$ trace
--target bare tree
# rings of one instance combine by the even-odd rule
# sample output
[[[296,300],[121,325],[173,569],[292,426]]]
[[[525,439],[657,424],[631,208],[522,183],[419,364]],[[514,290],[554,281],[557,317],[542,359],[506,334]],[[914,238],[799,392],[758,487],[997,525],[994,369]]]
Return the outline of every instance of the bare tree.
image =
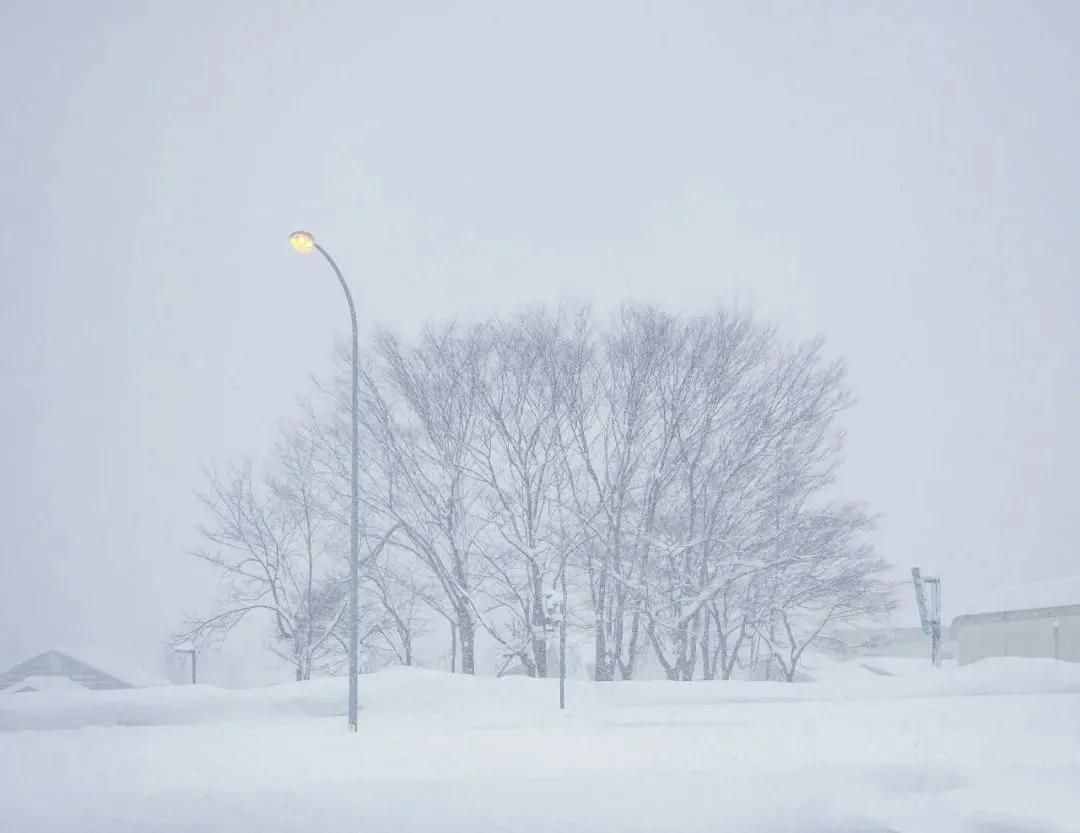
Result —
[[[480,404],[480,416],[470,454],[469,471],[482,488],[487,524],[483,550],[490,567],[492,594],[504,618],[493,622],[495,634],[507,655],[519,660],[529,676],[548,676],[548,620],[544,597],[562,563],[561,541],[550,518],[558,478],[562,475],[560,432],[564,422],[563,386],[566,382],[567,353],[573,332],[563,316],[535,312],[486,326],[483,333],[483,355],[472,367],[478,375],[475,386]]]
[[[209,490],[201,497],[211,520],[200,529],[206,545],[192,554],[220,571],[224,590],[219,609],[210,616],[190,622],[183,639],[222,638],[244,619],[253,615],[267,617],[273,628],[275,652],[293,665],[297,680],[306,680],[338,649],[333,635],[343,619],[347,602],[336,559],[328,549],[324,534],[325,516],[314,487],[308,446],[287,441],[280,454],[281,474],[257,482],[250,464],[241,466],[226,477],[211,476]]]
[[[416,639],[424,635],[428,629],[424,620],[424,610],[428,605],[430,590],[426,587],[417,571],[402,563],[402,556],[413,557],[387,546],[381,556],[374,554],[369,558],[365,574],[368,591],[364,602],[382,612],[379,623],[374,630],[379,648],[396,664],[412,666],[415,659],[414,647]]]
[[[725,615],[736,594],[734,588],[746,576],[756,545],[751,536],[758,497],[757,472],[772,436],[762,393],[771,334],[745,317],[720,313],[685,321],[661,397],[665,423],[671,424],[675,477],[661,510],[649,582],[648,634],[659,662],[671,679],[692,679],[700,654],[708,676],[713,675],[713,647],[707,643],[715,624],[722,666],[729,667],[727,619],[709,614],[721,610],[715,601],[718,596],[726,598]]]
[[[686,343],[705,344],[702,365],[700,393],[687,398],[683,409],[694,416],[680,421],[677,431],[679,475],[660,514],[664,517],[648,584],[647,631],[658,660],[670,679],[692,680],[701,655],[706,677],[730,677],[748,636],[776,642],[777,614],[773,599],[778,588],[786,592],[806,565],[840,557],[837,551],[808,546],[799,522],[814,504],[820,504],[832,483],[844,437],[835,419],[850,403],[842,364],[824,360],[819,340],[788,350],[779,348],[770,332],[739,318],[720,314],[710,322],[698,322],[702,334]],[[850,584],[853,593],[864,592],[866,604],[860,609],[853,594],[842,607],[844,617],[877,609],[872,585]],[[696,363],[692,352],[678,357],[681,367],[692,368]],[[665,407],[676,409],[677,398],[664,396]],[[808,643],[798,643],[796,660],[800,656]]]
[[[657,449],[657,414],[653,404],[659,366],[668,343],[669,318],[653,310],[627,307],[619,314],[613,331],[604,337],[601,348],[581,344],[572,363],[576,376],[567,387],[567,426],[561,437],[568,475],[569,508],[590,534],[581,551],[581,567],[589,582],[594,634],[594,673],[597,680],[630,679],[638,653],[642,591],[641,559],[648,556],[644,541],[649,536],[652,517],[647,507],[659,497],[660,480],[666,476],[666,449]]]
[[[473,364],[478,360],[479,340],[474,332],[463,333],[453,326],[426,331],[415,348],[406,348],[394,337],[384,333],[377,341],[378,368],[366,375],[367,389],[365,423],[373,448],[368,463],[372,480],[365,502],[378,523],[400,530],[394,537],[395,546],[412,554],[428,570],[441,591],[454,618],[464,673],[475,673],[475,640],[478,626],[484,623],[485,610],[479,593],[483,570],[478,538],[483,524],[476,511],[477,488],[467,469],[476,431],[480,401]]]
[[[797,518],[787,539],[788,545],[800,556],[776,573],[770,601],[769,617],[757,623],[758,632],[786,680],[793,681],[807,648],[830,635],[831,630],[844,623],[876,617],[888,612],[895,606],[891,586],[884,578],[888,564],[873,555],[873,549],[862,539],[872,527],[872,521],[858,505],[846,504],[804,514]]]
[[[361,498],[365,559],[364,631],[372,662],[414,662],[416,636],[441,619],[450,627],[450,666],[475,674],[477,636],[485,633],[500,647],[504,668],[515,661],[531,676],[549,674],[550,597],[568,583],[561,619],[591,632],[596,680],[630,679],[649,651],[672,680],[729,678],[740,663],[765,657],[791,678],[808,646],[827,638],[836,623],[879,612],[884,603],[877,580],[881,565],[868,546],[868,519],[832,494],[844,438],[838,418],[851,403],[843,364],[826,358],[820,339],[789,347],[747,314],[719,310],[699,316],[674,316],[648,306],[625,306],[605,328],[595,329],[587,314],[535,311],[470,327],[433,326],[409,342],[385,333],[376,338],[361,376]],[[222,610],[198,628],[221,632],[258,610],[274,625],[278,645],[305,677],[316,666],[333,669],[342,635],[341,554],[348,524],[350,465],[348,376],[321,390],[325,400],[283,443],[273,477],[255,484],[249,469],[224,485],[216,480],[209,501],[216,521],[205,533],[217,548],[199,553],[233,581]]]

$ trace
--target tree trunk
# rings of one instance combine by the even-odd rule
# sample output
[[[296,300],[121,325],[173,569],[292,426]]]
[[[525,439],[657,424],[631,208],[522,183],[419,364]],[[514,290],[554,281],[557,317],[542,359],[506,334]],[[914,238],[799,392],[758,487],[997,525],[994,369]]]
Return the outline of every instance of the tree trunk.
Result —
[[[665,656],[662,644],[656,633],[654,621],[650,621],[646,627],[646,632],[652,646],[655,657],[662,667],[668,680],[678,680],[678,657],[669,662]]]
[[[768,642],[769,646],[769,655],[766,664],[766,681],[772,681],[772,670],[775,653],[772,648],[775,643],[775,624],[770,622],[769,631],[769,638]]]
[[[633,678],[636,662],[638,655],[638,648],[640,633],[641,615],[639,607],[634,613],[631,620],[631,631],[629,644],[627,650],[627,659],[624,665],[623,672],[623,679],[628,680]]]
[[[599,578],[595,608],[594,659],[594,680],[599,681],[610,681],[613,677],[608,650],[606,628],[607,580],[606,576],[607,566],[605,565]]]
[[[739,635],[729,650],[727,644],[727,634],[723,635],[724,654],[722,658],[721,672],[724,680],[729,680],[738,661],[739,655],[747,633],[745,621],[740,626]]]
[[[614,596],[614,607],[610,620],[612,624],[612,635],[608,648],[611,655],[611,663],[612,680],[617,669],[620,673],[620,679],[628,679],[632,672],[632,667],[628,669],[625,663],[623,654],[624,644],[624,620],[626,589],[620,581]]]
[[[707,615],[705,619],[702,636],[701,645],[703,668],[703,678],[706,680],[715,680],[715,662],[711,652],[711,642],[710,638],[711,626],[711,617]]]
[[[689,629],[689,654],[686,663],[684,681],[692,681],[696,670],[698,660],[701,625],[700,612],[694,616]]]
[[[595,634],[594,679],[598,681],[612,681],[613,675],[608,654],[605,626],[602,620],[597,623]]]
[[[532,669],[531,675],[542,678],[547,676],[548,671],[547,650],[547,635],[546,631],[547,617],[544,604],[542,575],[534,563],[531,567],[532,575],[532,632],[531,636],[533,656]]]
[[[461,651],[461,667],[462,673],[473,675],[475,671],[475,624],[469,612],[462,609],[459,613],[458,629],[460,633]]]

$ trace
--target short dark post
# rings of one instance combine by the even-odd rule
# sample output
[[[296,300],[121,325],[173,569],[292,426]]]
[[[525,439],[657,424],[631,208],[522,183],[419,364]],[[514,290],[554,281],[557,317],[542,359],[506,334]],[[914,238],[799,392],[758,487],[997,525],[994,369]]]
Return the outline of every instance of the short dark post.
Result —
[[[197,680],[196,673],[196,650],[193,646],[192,648],[176,648],[174,652],[185,654],[189,654],[191,658],[191,683],[195,685]]]

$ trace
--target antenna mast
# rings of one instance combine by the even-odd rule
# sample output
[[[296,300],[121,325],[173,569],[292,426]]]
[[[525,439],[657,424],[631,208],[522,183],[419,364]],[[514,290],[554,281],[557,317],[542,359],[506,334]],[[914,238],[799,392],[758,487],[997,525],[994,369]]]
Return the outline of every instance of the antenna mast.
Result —
[[[923,632],[931,637],[931,656],[932,664],[936,666],[940,664],[940,650],[942,626],[942,613],[940,577],[922,577],[919,567],[913,567],[911,571],[914,585],[916,598]],[[926,587],[929,587],[929,604],[926,593]]]

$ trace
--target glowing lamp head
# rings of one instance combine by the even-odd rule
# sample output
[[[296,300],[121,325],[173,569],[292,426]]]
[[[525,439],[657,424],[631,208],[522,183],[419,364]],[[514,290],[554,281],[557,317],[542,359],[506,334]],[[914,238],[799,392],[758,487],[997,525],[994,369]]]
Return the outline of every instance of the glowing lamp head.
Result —
[[[315,250],[316,244],[313,235],[308,232],[300,230],[292,233],[289,237],[290,244],[295,251],[301,254],[309,254]]]

